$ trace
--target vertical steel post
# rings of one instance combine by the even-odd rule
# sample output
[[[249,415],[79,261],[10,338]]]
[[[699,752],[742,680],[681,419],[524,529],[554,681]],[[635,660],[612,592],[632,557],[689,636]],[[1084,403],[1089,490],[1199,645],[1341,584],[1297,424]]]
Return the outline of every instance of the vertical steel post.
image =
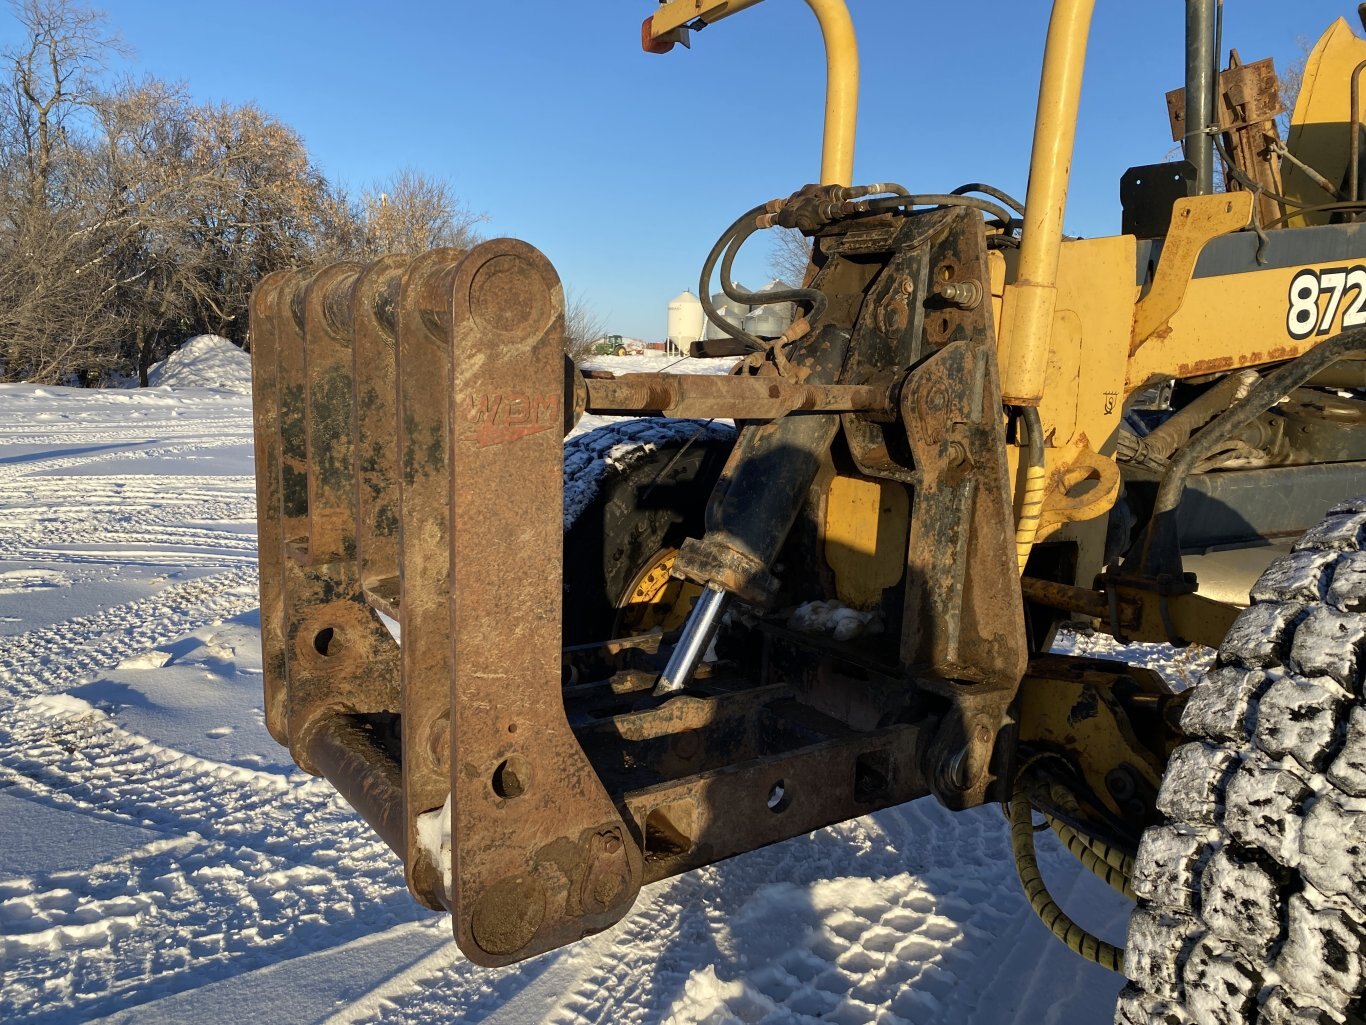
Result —
[[[1183,142],[1186,159],[1195,167],[1198,192],[1203,195],[1213,193],[1214,146],[1212,137],[1205,131],[1214,120],[1214,96],[1217,56],[1215,52],[1216,18],[1216,0],[1187,0],[1186,15],[1186,59],[1184,113],[1185,135]]]

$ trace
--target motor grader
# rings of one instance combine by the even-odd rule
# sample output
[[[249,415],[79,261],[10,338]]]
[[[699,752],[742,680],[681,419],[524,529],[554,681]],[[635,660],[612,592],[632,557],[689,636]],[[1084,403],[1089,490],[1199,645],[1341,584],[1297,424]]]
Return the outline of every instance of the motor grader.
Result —
[[[1024,890],[1047,926],[1079,953],[1128,975],[1116,1014],[1126,1022],[1361,1021],[1366,908],[1366,731],[1360,660],[1366,621],[1366,401],[1366,243],[1360,165],[1364,41],[1338,18],[1309,53],[1287,137],[1272,63],[1224,61],[1216,0],[1187,0],[1185,85],[1166,98],[1182,160],[1133,166],[1119,178],[1122,229],[1110,238],[1067,238],[1062,227],[1092,0],[1056,0],[1051,13],[1025,201],[980,182],[923,192],[852,178],[858,56],[844,0],[808,0],[826,40],[828,89],[820,181],[743,213],[704,258],[699,296],[725,338],[697,343],[695,357],[732,359],[728,375],[580,371],[563,353],[563,292],[554,268],[533,246],[513,239],[269,275],[251,300],[266,724],[303,769],[325,776],[399,855],[415,899],[450,914],[458,947],[479,965],[506,965],[591,935],[624,917],[643,884],[928,794],[952,809],[1003,805]],[[1089,869],[1137,901],[1123,951],[1086,933],[1049,896],[1033,851],[1046,822]],[[1206,680],[1183,692],[1142,666],[1049,653],[1056,629],[1069,621],[1134,640],[1219,649]],[[753,296],[730,279],[740,246],[773,227],[801,231],[813,247],[801,287]],[[644,49],[659,54],[758,0],[671,0],[643,23]],[[780,338],[750,336],[707,300],[714,276],[733,303],[793,302],[800,315]],[[632,418],[564,441],[585,412]]]

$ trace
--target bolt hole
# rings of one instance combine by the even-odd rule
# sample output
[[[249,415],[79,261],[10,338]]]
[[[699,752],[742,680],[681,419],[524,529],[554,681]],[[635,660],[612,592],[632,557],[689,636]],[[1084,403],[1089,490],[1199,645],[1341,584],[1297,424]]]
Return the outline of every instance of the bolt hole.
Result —
[[[781,779],[774,783],[769,792],[766,803],[768,808],[775,813],[781,813],[789,807],[791,802],[791,796],[787,789],[785,781]]]
[[[890,794],[891,788],[892,764],[890,752],[869,752],[858,756],[855,766],[853,787],[855,800],[865,804],[884,799]]]
[[[954,270],[952,266],[948,265],[942,265],[939,270],[939,274],[940,280],[946,282],[951,280],[954,276]]]
[[[509,723],[507,727],[507,731],[510,735],[516,733],[517,729],[517,725],[514,723]]]
[[[947,334],[950,328],[950,322],[948,318],[941,318],[940,326],[941,332]]]
[[[501,762],[494,770],[491,780],[491,786],[497,796],[503,799],[511,799],[521,796],[525,791],[528,781],[529,770],[524,761],[515,756]]]
[[[334,628],[328,627],[318,631],[313,640],[313,646],[316,652],[324,657],[329,657],[339,654],[341,647],[340,640],[337,636]]]

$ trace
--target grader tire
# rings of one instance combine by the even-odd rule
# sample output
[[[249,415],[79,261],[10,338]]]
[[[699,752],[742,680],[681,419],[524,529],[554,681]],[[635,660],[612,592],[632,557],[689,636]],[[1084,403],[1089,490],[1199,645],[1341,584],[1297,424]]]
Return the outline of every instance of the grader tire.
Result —
[[[1366,703],[1363,699],[1363,642],[1366,638],[1366,502],[1366,497],[1343,503],[1265,571],[1251,592],[1253,602],[1237,619],[1219,649],[1217,664],[1183,710],[1182,729],[1192,740],[1173,753],[1156,802],[1166,820],[1144,833],[1131,886],[1140,899],[1129,925],[1125,964],[1129,984],[1120,995],[1115,1021],[1129,1025],[1305,1025],[1363,1021],[1366,965]]]
[[[641,419],[612,423],[577,436],[565,444],[564,640],[568,645],[610,639],[620,625],[622,601],[627,590],[653,558],[703,532],[705,507],[735,440],[735,431],[728,426],[706,421]]]

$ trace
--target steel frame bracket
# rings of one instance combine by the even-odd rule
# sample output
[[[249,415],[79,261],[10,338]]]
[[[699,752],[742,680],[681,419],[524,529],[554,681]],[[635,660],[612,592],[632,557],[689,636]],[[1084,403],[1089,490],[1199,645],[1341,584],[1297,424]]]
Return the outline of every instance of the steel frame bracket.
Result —
[[[1014,526],[1001,407],[1001,391],[990,305],[985,302],[961,316],[959,333],[913,369],[901,391],[902,416],[920,482],[915,491],[910,531],[901,661],[914,668],[925,686],[946,694],[955,706],[931,742],[928,764],[938,768],[930,786],[948,807],[963,807],[985,800],[991,783],[993,755],[1011,701],[1028,662],[1023,607],[1012,543]],[[954,231],[956,254],[952,280],[989,281],[984,234],[979,220],[960,217]]]
[[[259,481],[262,600],[268,725],[304,768],[327,776],[403,858],[410,890],[425,905],[451,910],[456,941],[470,960],[492,967],[523,959],[608,927],[629,909],[644,877],[639,847],[569,727],[563,706],[560,625],[564,408],[563,291],[550,262],[526,243],[501,238],[476,247],[270,276],[253,295],[253,348]],[[402,641],[398,646],[376,612],[398,620]],[[444,816],[459,842],[443,847],[439,839]]]
[[[585,397],[563,355],[563,291],[551,264],[529,244],[502,238],[475,247],[271,275],[251,301],[267,725],[303,767],[325,776],[402,858],[409,889],[420,903],[451,912],[456,943],[478,965],[505,966],[600,931],[626,914],[641,885],[924,794],[924,726],[875,721],[858,730],[797,700],[797,681],[762,685],[735,664],[709,666],[688,694],[660,702],[646,696],[658,674],[659,637],[629,639],[585,649],[562,649],[563,437]]]

